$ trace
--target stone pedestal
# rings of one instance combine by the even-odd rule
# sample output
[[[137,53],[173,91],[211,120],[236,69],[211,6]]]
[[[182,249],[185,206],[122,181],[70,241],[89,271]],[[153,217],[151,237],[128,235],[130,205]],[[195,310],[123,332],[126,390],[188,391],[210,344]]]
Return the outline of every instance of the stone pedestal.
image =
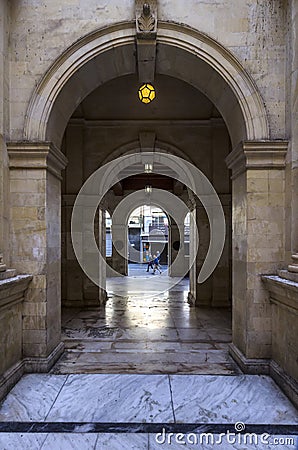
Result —
[[[270,274],[275,273],[284,265],[284,247],[285,225],[284,221],[285,193],[285,157],[288,143],[279,141],[275,142],[244,142],[235,149],[226,159],[228,166],[232,170],[233,234],[232,241],[233,263],[233,344],[243,356],[243,366],[247,365],[247,359],[259,360],[271,358],[272,320],[272,313],[267,291],[261,280],[261,274]]]

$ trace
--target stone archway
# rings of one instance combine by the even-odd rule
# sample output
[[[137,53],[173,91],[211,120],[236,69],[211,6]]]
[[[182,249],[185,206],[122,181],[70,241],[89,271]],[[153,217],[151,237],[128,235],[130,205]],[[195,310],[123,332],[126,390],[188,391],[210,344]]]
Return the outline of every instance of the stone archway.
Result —
[[[201,90],[219,109],[229,129],[233,146],[244,140],[252,140],[269,139],[269,130],[266,112],[262,99],[252,79],[233,55],[215,40],[196,30],[173,23],[160,22],[157,39],[160,57],[157,61],[157,72],[182,79]],[[59,147],[66,124],[77,105],[95,88],[113,78],[135,72],[135,58],[134,54],[135,28],[131,23],[122,23],[89,34],[70,47],[54,64],[44,76],[34,92],[28,107],[24,128],[24,139],[31,141],[50,141]]]
[[[280,141],[271,143],[266,112],[260,95],[253,81],[235,57],[216,41],[197,31],[177,24],[160,22],[157,38],[159,49],[156,66],[157,72],[184,80],[204,93],[220,111],[229,131],[234,150],[226,160],[233,171],[233,250],[234,271],[233,284],[234,336],[234,355],[245,364],[246,358],[269,358],[271,349],[270,344],[271,328],[262,330],[262,321],[270,318],[270,312],[265,291],[261,285],[259,274],[272,272],[284,261],[283,247],[284,232],[281,218],[284,205],[284,158],[286,151],[286,144]],[[43,330],[40,344],[34,347],[36,334],[27,332],[28,356],[43,358],[48,367],[61,351],[59,319],[60,299],[60,239],[60,172],[67,163],[59,149],[66,125],[75,108],[92,90],[110,79],[135,72],[134,42],[136,29],[132,23],[122,23],[89,34],[69,48],[53,65],[44,76],[34,92],[28,107],[24,128],[24,142],[10,143],[8,147],[11,171],[11,185],[13,189],[17,185],[31,194],[41,194],[36,212],[36,224],[25,238],[27,245],[36,246],[36,239],[43,243],[44,252],[26,265],[22,261],[22,269],[34,274],[34,278],[28,298],[27,313],[32,316],[35,310],[37,319],[34,332]],[[268,231],[265,237],[263,231],[264,212],[263,203],[268,200],[271,179],[279,181],[273,185],[279,201],[276,207],[276,218],[266,211]],[[17,241],[24,239],[23,232],[13,224],[13,236]],[[272,247],[276,241],[276,228],[269,228],[272,223],[277,224],[281,242],[277,249]],[[30,184],[23,169],[30,169],[34,179]],[[30,296],[38,296],[38,303],[30,302]],[[14,265],[18,268],[17,254],[13,259]]]

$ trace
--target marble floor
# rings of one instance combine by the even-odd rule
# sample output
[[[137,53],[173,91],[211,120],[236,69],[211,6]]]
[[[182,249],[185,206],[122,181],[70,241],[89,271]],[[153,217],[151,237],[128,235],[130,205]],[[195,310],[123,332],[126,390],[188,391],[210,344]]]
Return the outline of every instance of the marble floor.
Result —
[[[62,337],[65,344],[65,352],[52,370],[52,374],[85,373],[132,373],[155,374],[161,373],[214,374],[238,374],[240,370],[228,353],[228,346],[231,341],[231,314],[229,310],[197,308],[191,307],[187,301],[188,287],[188,280],[183,280],[173,289],[164,292],[152,291],[150,297],[144,297],[142,291],[147,280],[152,283],[152,274],[144,275],[144,268],[141,272],[134,269],[134,276],[127,277],[125,286],[116,278],[109,281],[109,298],[106,306],[90,309],[64,309],[62,319]],[[169,277],[156,275],[154,280],[163,279],[164,287],[168,282]],[[132,283],[135,279],[134,292],[127,288],[127,283]],[[121,286],[122,292],[118,294]],[[154,289],[158,289],[157,283]]]
[[[25,374],[0,405],[0,450],[90,450],[138,450],[177,449],[264,450],[282,449],[295,450],[298,430],[298,413],[269,376],[243,375],[228,354],[228,345],[231,340],[231,322],[229,311],[192,308],[187,302],[188,282],[183,280],[171,290],[167,273],[156,277],[152,286],[152,277],[139,272],[127,277],[124,284],[119,278],[108,281],[109,299],[105,307],[89,309],[67,309],[63,311],[63,335],[66,351],[49,374]],[[141,295],[144,288],[148,296]]]
[[[192,439],[185,448],[259,449],[294,448],[294,435],[297,431],[298,417],[297,411],[269,377],[244,375],[228,376],[202,375],[168,375],[92,374],[55,375],[45,374],[29,374],[24,376],[12,390],[0,407],[0,449],[7,449],[106,449],[134,449],[181,448],[181,443],[174,442],[179,433],[184,433],[184,439]],[[243,438],[237,431],[243,430],[244,426],[247,433],[254,433],[260,441],[249,446],[226,442],[228,430]],[[215,434],[210,439],[218,439],[222,432],[223,442],[217,445],[205,442],[207,432]],[[274,439],[293,440],[287,445],[274,445]],[[195,438],[205,440],[200,447],[191,444]],[[261,441],[265,433],[267,437],[266,447]]]

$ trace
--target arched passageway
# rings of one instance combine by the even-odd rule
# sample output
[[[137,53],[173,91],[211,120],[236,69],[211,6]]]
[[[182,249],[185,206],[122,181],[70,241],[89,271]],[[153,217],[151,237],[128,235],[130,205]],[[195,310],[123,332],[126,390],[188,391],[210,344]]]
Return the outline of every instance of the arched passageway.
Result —
[[[79,271],[75,256],[69,243],[69,224],[73,202],[84,180],[114,152],[124,146],[128,152],[135,150],[136,140],[139,150],[154,148],[158,141],[164,142],[169,151],[177,146],[185,159],[189,159],[207,175],[218,193],[225,212],[228,231],[232,229],[231,216],[232,210],[233,236],[226,243],[222,259],[212,277],[202,285],[196,283],[196,269],[201,266],[208,247],[208,223],[205,212],[184,187],[173,183],[171,189],[175,195],[185,196],[201,227],[200,234],[203,238],[191,278],[190,302],[207,306],[227,306],[231,300],[230,272],[233,260],[233,303],[234,323],[233,330],[234,356],[245,365],[245,358],[266,358],[270,351],[270,334],[256,325],[271,314],[265,307],[266,297],[259,275],[278,265],[283,258],[282,248],[275,249],[268,261],[268,248],[276,236],[269,230],[261,247],[256,248],[257,239],[251,239],[247,227],[252,224],[262,238],[261,223],[265,215],[262,208],[255,208],[251,218],[260,171],[269,179],[273,171],[275,178],[282,178],[285,149],[283,142],[271,142],[265,108],[253,81],[240,64],[225,48],[207,36],[179,25],[160,22],[157,40],[156,78],[155,82],[158,94],[155,102],[140,114],[141,103],[137,104],[134,44],[135,30],[130,23],[123,23],[91,34],[76,43],[59,58],[37,87],[28,109],[24,130],[25,143],[22,148],[34,158],[41,157],[46,175],[45,197],[46,219],[52,223],[46,238],[40,230],[40,237],[47,240],[48,270],[46,274],[47,284],[43,289],[49,306],[44,314],[48,323],[57,322],[57,313],[60,308],[60,269],[59,212],[60,170],[66,163],[63,152],[67,155],[68,163],[62,186],[62,202],[64,239],[62,275],[64,279],[62,297],[66,303],[79,304],[92,305],[96,301],[105,299],[105,290],[98,291]],[[61,349],[59,327],[52,327],[43,346],[42,354],[55,358]],[[117,196],[125,194],[125,185],[114,185],[109,194],[109,203],[117,205]],[[21,154],[20,145],[12,143],[10,147],[11,166],[17,165]],[[101,246],[103,234],[103,207],[98,216],[98,241]],[[37,290],[40,267],[36,266],[32,288]],[[261,183],[264,196],[270,183]],[[232,184],[225,161],[232,170]],[[73,277],[72,283],[67,281],[68,273]],[[274,219],[268,213],[268,223]],[[232,243],[233,253],[229,253]]]

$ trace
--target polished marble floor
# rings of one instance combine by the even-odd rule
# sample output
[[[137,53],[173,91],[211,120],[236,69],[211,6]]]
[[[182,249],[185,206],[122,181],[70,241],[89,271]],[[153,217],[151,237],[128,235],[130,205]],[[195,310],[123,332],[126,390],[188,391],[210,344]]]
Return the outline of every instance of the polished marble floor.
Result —
[[[192,308],[187,301],[188,281],[184,280],[169,291],[169,280],[166,273],[154,277],[138,272],[125,279],[109,279],[109,299],[105,307],[90,309],[68,309],[63,312],[63,335],[66,351],[49,374],[25,374],[0,405],[0,450],[58,450],[79,449],[135,450],[178,449],[264,450],[283,449],[294,450],[298,425],[298,414],[293,405],[268,376],[243,375],[228,354],[228,345],[231,340],[231,324],[229,311]],[[237,433],[237,442],[229,441],[226,433],[239,431],[238,425],[245,427],[245,432],[254,433],[258,440],[248,444],[242,441],[243,436]],[[265,444],[260,438],[265,434],[269,436]],[[205,433],[214,433],[210,438]],[[148,295],[142,295],[144,289]]]
[[[118,278],[108,280],[109,298],[106,306],[90,309],[64,309],[62,320],[62,336],[66,349],[63,355],[52,370],[53,374],[84,373],[133,373],[156,374],[160,373],[217,374],[238,374],[240,370],[228,353],[228,346],[231,341],[231,315],[230,310],[197,308],[191,307],[187,301],[188,287],[188,280],[184,279],[170,291],[158,292],[158,281],[162,279],[163,287],[168,285],[169,277],[164,273],[154,277],[156,291],[151,292],[150,297],[142,295],[146,281],[152,283],[152,275],[144,273],[145,269],[139,270],[134,269],[134,275],[126,278],[124,287]],[[127,283],[132,283],[134,291],[127,287]],[[146,292],[150,293],[149,286]],[[118,294],[121,286],[122,292]]]
[[[283,439],[289,439],[298,423],[297,411],[268,376],[235,375],[231,376],[199,375],[161,375],[79,374],[67,375],[29,374],[24,376],[12,390],[0,407],[0,431],[18,425],[23,422],[27,427],[28,432],[0,433],[0,449],[63,449],[74,448],[83,449],[117,448],[131,449],[181,448],[181,444],[162,443],[162,430],[172,424],[177,433],[189,430],[199,436],[203,429],[218,436],[218,424],[225,425],[235,431],[235,424],[241,422],[251,433],[258,424],[258,435],[268,433],[272,443],[277,434],[274,430],[274,425],[277,431],[282,427],[289,432],[283,435]],[[224,441],[222,445],[182,446],[186,448],[257,449],[294,448],[293,446],[260,445],[248,447],[228,444]],[[95,433],[97,424],[104,424],[109,432]],[[53,423],[61,427],[61,433],[48,432]],[[73,425],[71,433],[63,432],[66,423]],[[39,432],[31,432],[38,424]]]

